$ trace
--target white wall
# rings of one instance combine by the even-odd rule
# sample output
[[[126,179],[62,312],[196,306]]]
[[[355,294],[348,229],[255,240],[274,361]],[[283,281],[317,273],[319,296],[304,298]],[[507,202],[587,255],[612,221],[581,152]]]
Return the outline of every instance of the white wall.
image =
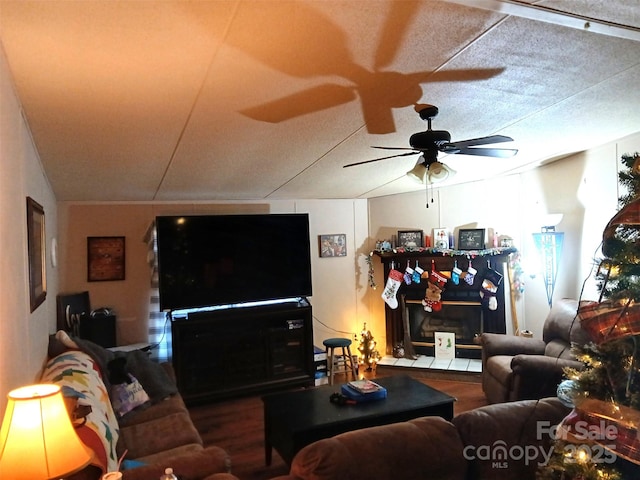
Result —
[[[34,147],[26,124],[22,116],[21,108],[13,87],[4,52],[0,50],[0,299],[0,412],[4,411],[6,395],[11,389],[34,382],[44,359],[48,337],[55,320],[55,299],[58,288],[57,274],[51,265],[49,248],[51,241],[57,234],[57,213],[55,197],[43,171],[38,155]],[[31,314],[28,293],[28,281],[26,203],[26,196],[31,197],[44,207],[47,238],[47,296],[45,302]]]

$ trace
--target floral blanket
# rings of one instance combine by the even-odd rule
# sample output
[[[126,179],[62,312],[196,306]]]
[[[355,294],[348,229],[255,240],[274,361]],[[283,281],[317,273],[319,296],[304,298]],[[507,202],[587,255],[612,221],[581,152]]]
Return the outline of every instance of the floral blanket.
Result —
[[[100,468],[103,473],[118,470],[118,460],[116,450],[116,445],[119,435],[119,429],[115,414],[112,407],[107,389],[102,379],[98,365],[88,354],[80,351],[68,351],[49,360],[45,367],[41,378],[42,382],[53,383],[61,386],[63,396],[77,399],[78,405],[91,406],[91,412],[87,415],[85,423],[76,429],[78,435],[85,445],[94,452],[94,458],[91,463]]]

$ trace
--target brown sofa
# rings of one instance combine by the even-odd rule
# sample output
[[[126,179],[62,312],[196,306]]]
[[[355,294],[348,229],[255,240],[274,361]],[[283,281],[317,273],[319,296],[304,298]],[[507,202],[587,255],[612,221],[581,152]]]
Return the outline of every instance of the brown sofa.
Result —
[[[479,337],[482,348],[482,387],[489,403],[496,403],[528,399],[537,399],[556,395],[557,387],[563,378],[565,366],[581,369],[585,366],[576,360],[571,351],[571,343],[584,344],[590,340],[587,334],[581,327],[580,322],[576,317],[578,301],[570,299],[562,299],[554,302],[544,324],[542,339],[529,338],[502,334],[484,333]]]
[[[438,417],[423,417],[410,421],[352,431],[318,441],[302,449],[294,458],[288,475],[277,477],[271,480],[359,480],[403,478],[415,480],[425,479],[468,480],[533,480],[539,463],[544,463],[552,448],[549,429],[560,422],[571,411],[554,398],[539,399],[485,406],[456,416],[450,422]]]
[[[172,467],[181,480],[229,480],[237,478],[230,474],[231,462],[226,450],[214,446],[206,448],[175,385],[175,379],[170,363],[159,364],[150,360],[145,352],[112,352],[88,341],[70,337],[59,332],[50,338],[48,358],[41,380],[61,384],[72,418],[82,413],[86,414],[81,420],[75,419],[79,437],[95,453],[91,464],[76,474],[66,477],[70,480],[99,480],[103,473],[117,469],[119,459],[124,458],[121,467],[124,480],[146,480],[160,478],[166,467]],[[119,417],[112,408],[111,389],[105,365],[115,357],[126,357],[128,368],[148,394],[149,402]],[[87,414],[87,406],[92,410]]]

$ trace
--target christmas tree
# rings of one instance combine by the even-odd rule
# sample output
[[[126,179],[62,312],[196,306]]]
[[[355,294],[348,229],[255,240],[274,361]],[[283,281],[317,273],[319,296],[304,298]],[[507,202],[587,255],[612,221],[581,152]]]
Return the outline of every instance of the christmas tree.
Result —
[[[376,363],[380,360],[380,356],[376,348],[377,344],[372,334],[366,327],[366,323],[365,322],[361,334],[360,343],[358,349],[360,353],[359,360],[359,364],[365,367],[365,371],[370,371],[375,367]]]
[[[626,191],[619,199],[620,210],[608,223],[603,233],[602,256],[596,263],[598,267],[595,276],[600,297],[597,301],[580,301],[577,320],[593,341],[583,346],[573,345],[573,352],[585,365],[584,370],[566,369],[567,378],[559,387],[558,396],[573,411],[559,424],[555,452],[549,463],[540,469],[538,477],[542,479],[591,480],[640,479],[640,224],[640,153],[633,156],[626,154],[621,157],[624,168],[619,174],[619,182]]]

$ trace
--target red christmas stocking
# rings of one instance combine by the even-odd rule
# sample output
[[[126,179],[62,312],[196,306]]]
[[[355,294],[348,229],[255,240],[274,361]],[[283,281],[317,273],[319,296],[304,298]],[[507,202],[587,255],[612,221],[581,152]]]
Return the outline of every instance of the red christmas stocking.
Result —
[[[434,311],[440,311],[442,307],[441,298],[441,294],[448,280],[445,276],[435,269],[435,263],[432,259],[432,269],[429,276],[427,290],[426,288],[425,297],[422,301],[425,311],[431,312]]]

